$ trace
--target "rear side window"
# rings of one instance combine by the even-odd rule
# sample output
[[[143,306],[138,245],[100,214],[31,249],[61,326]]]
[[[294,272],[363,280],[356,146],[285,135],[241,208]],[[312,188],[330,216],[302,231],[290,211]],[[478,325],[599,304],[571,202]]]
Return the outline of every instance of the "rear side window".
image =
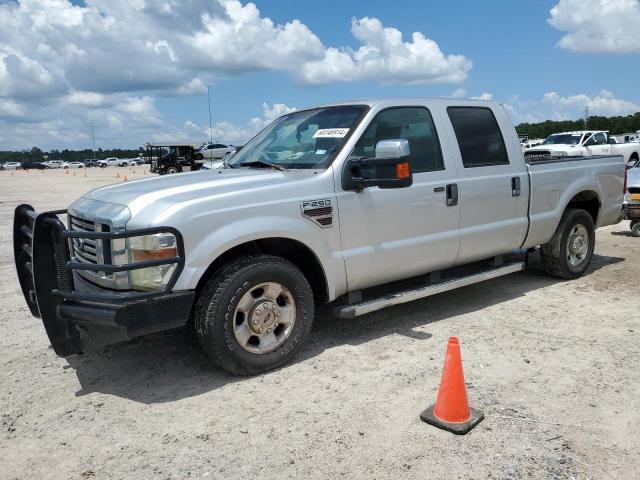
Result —
[[[453,126],[460,150],[464,167],[469,168],[509,164],[506,148],[500,129],[493,113],[490,109],[479,107],[447,107],[449,117]]]
[[[376,115],[365,132],[359,140],[355,147],[352,155],[372,158],[375,154],[375,146],[380,140],[403,139],[408,140],[410,148],[410,162],[413,173],[426,172],[445,169],[441,151],[434,124],[429,110],[423,107],[394,107],[382,111]]]

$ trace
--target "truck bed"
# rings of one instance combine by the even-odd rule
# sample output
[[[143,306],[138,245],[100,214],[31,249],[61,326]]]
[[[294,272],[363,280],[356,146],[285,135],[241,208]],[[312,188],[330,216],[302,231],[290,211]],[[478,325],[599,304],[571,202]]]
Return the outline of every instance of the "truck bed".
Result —
[[[596,227],[617,223],[620,218],[623,198],[624,161],[621,155],[606,156],[552,157],[543,158],[537,157],[525,157],[530,182],[529,195],[529,209],[528,213],[530,222],[529,231],[522,248],[527,248],[546,243],[557,227],[558,221],[567,204],[571,201],[575,192],[590,191],[601,207],[596,222]]]

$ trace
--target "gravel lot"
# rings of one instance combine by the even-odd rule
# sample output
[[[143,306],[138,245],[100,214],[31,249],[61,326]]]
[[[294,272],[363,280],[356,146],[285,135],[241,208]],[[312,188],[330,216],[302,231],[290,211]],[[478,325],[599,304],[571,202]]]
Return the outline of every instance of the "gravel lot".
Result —
[[[640,240],[628,235],[628,222],[598,230],[595,260],[586,276],[568,283],[542,275],[536,254],[528,271],[351,320],[333,319],[326,308],[317,315],[312,341],[294,363],[270,374],[238,379],[213,368],[186,331],[170,332],[74,358],[60,359],[52,351],[40,321],[30,316],[20,292],[13,266],[11,227],[14,206],[27,201],[39,210],[62,208],[90,188],[120,180],[114,177],[143,178],[143,168],[109,168],[65,173],[61,171],[0,173],[0,478],[405,478],[640,478],[640,297],[637,286],[640,275]],[[487,418],[467,436],[459,437],[420,422],[418,414],[435,400],[447,338],[452,334],[460,337],[471,406],[483,409]]]

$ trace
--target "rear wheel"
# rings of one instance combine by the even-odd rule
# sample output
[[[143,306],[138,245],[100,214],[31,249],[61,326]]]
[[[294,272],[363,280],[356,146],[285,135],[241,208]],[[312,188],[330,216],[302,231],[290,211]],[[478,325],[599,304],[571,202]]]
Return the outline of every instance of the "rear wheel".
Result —
[[[580,209],[567,209],[564,213],[560,222],[551,240],[546,244],[542,245],[540,250],[543,268],[547,274],[566,279],[573,279],[582,276],[588,267],[592,257],[595,244],[595,229],[593,220],[588,212]]]
[[[632,236],[636,237],[640,237],[640,221],[636,220],[635,220],[631,222],[630,227],[631,232]]]
[[[296,266],[284,259],[269,255],[253,255],[234,260],[220,269],[209,279],[198,300],[195,313],[195,328],[200,344],[214,362],[224,369],[234,374],[245,375],[255,374],[276,368],[290,361],[298,352],[310,334],[314,313],[313,293],[305,277]]]
[[[180,172],[181,171],[180,167],[179,167],[175,165],[169,165],[171,166],[167,167],[166,172],[168,174],[175,174]]]

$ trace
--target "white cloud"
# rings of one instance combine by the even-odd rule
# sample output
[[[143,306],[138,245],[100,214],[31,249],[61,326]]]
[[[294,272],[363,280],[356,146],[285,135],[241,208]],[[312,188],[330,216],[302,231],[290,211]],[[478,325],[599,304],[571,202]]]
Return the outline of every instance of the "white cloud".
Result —
[[[295,108],[279,103],[270,105],[265,102],[262,105],[263,114],[252,118],[244,125],[239,125],[228,121],[218,122],[213,125],[210,133],[208,125],[199,126],[195,123],[191,121],[187,121],[182,128],[174,128],[154,134],[151,139],[153,142],[176,141],[197,144],[208,140],[212,137],[215,142],[220,142],[241,145],[245,143],[266,126],[274,120],[282,115],[296,110]]]
[[[404,42],[400,31],[394,28],[386,27],[376,18],[365,17],[360,19],[352,19],[352,34],[362,45],[356,52],[349,48],[327,48],[322,59],[309,61],[304,64],[299,77],[304,83],[317,84],[363,80],[370,80],[385,83],[422,84],[431,83],[458,83],[464,81],[472,67],[472,61],[461,55],[445,55],[437,43],[418,32],[412,33],[412,42]]]
[[[172,96],[201,95],[206,92],[206,85],[230,76],[257,70],[272,70],[290,73],[298,82],[313,84],[365,80],[387,83],[455,83],[464,80],[472,66],[471,61],[460,55],[445,55],[436,42],[416,31],[406,43],[398,29],[384,27],[378,19],[367,17],[352,21],[351,34],[362,44],[359,49],[327,47],[309,27],[295,19],[279,23],[261,15],[255,4],[232,0],[168,0],[149,2],[144,0],[112,1],[88,0],[72,3],[68,0],[21,0],[5,2],[0,1],[0,142],[5,149],[36,143],[64,148],[86,137],[87,121],[102,125],[101,133],[121,145],[142,143],[149,136],[149,130],[166,131],[172,128],[156,109],[153,97],[160,95]],[[270,112],[265,112],[254,123],[262,125]],[[42,135],[34,135],[33,125],[42,125]],[[221,132],[226,134],[225,125],[220,124]]]
[[[489,101],[493,100],[493,95],[494,94],[485,92],[478,96],[474,96],[470,97],[471,99],[476,100],[482,100]]]
[[[505,105],[515,123],[534,123],[546,120],[574,120],[583,117],[585,107],[589,108],[589,115],[608,116],[615,116],[632,114],[640,111],[640,105],[634,102],[618,98],[611,92],[603,89],[600,93],[590,96],[586,94],[578,94],[566,96],[562,96],[553,91],[544,94],[540,100],[524,100],[517,96],[513,96],[508,99]]]
[[[461,99],[466,97],[467,93],[465,89],[463,88],[457,88],[450,94],[445,98]]]
[[[549,24],[561,31],[566,33],[557,44],[562,48],[580,52],[640,52],[640,2],[636,0],[561,0],[550,11]]]
[[[98,107],[103,105],[105,101],[105,96],[99,93],[93,92],[77,91],[73,91],[68,94],[64,100],[69,105],[75,106],[94,107]]]

